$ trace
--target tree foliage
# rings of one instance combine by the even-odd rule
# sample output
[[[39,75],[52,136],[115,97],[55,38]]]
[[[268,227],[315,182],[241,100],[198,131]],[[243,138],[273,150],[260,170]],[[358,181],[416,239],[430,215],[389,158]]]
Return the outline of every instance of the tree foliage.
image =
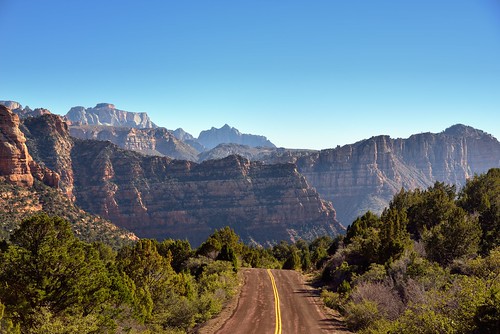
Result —
[[[72,233],[70,223],[60,218],[41,214],[23,221],[18,230],[12,233],[10,241],[2,246],[0,253],[0,333],[89,333],[112,332],[135,328],[136,333],[166,333],[176,330],[186,331],[197,323],[206,320],[218,312],[226,300],[232,295],[237,284],[234,264],[226,261],[216,261],[206,258],[191,268],[198,273],[197,277],[191,274],[188,266],[196,256],[186,241],[167,240],[161,243],[154,240],[142,239],[132,246],[126,246],[116,252],[102,243],[89,244],[78,240]],[[236,254],[225,244],[228,261],[235,261]],[[219,235],[232,236],[225,231]],[[171,266],[176,263],[177,271]],[[235,241],[231,238],[223,240]]]
[[[380,217],[370,212],[356,219],[348,229],[344,240],[336,245],[323,270],[323,282],[329,288],[322,293],[326,303],[343,313],[350,328],[365,333],[500,333],[500,248],[499,244],[500,218],[500,169],[492,169],[487,173],[468,180],[466,186],[457,194],[455,186],[437,182],[426,190],[401,190],[393,199]]]

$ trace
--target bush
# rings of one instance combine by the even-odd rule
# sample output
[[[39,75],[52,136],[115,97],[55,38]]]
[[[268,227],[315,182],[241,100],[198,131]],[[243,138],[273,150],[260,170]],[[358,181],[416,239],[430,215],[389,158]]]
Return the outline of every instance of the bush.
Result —
[[[403,310],[404,306],[400,298],[393,288],[382,283],[366,282],[356,286],[350,297],[355,304],[361,304],[366,301],[373,302],[377,307],[377,309],[381,316],[390,320],[395,320],[400,315]]]
[[[345,318],[348,328],[355,331],[367,328],[369,326],[376,321],[381,319],[382,317],[375,302],[368,300],[364,300],[359,303],[350,302],[346,305],[345,310],[346,315]]]
[[[323,289],[321,292],[321,298],[324,304],[328,307],[343,313],[345,309],[344,309],[346,301],[346,298],[342,295],[341,294]]]

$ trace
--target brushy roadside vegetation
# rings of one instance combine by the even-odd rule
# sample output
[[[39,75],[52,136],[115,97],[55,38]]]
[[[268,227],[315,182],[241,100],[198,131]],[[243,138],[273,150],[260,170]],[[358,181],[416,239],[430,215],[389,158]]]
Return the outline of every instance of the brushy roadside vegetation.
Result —
[[[457,195],[454,187],[438,183],[426,190],[402,191],[395,196],[389,206],[380,216],[367,212],[350,226],[345,237],[336,239],[335,251],[328,259],[322,271],[321,281],[324,286],[322,297],[326,305],[341,312],[350,330],[365,333],[500,333],[500,169],[492,169],[486,174],[473,177]]]

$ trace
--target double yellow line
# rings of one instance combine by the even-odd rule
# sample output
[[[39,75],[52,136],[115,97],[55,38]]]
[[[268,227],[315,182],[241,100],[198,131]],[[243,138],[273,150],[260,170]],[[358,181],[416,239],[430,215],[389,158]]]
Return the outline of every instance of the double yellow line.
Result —
[[[267,269],[268,274],[270,278],[274,294],[275,308],[276,317],[276,321],[275,334],[281,334],[282,330],[281,314],[280,309],[280,305],[279,296],[275,280],[273,275],[270,269]]]

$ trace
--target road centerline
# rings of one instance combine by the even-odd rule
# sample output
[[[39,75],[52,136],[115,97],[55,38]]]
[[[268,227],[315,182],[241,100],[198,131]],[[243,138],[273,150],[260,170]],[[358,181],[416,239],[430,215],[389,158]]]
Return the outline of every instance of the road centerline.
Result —
[[[270,278],[273,290],[274,295],[275,309],[275,315],[276,321],[275,334],[281,334],[282,332],[282,324],[281,317],[280,304],[279,295],[275,279],[270,269],[267,269],[268,274]]]

